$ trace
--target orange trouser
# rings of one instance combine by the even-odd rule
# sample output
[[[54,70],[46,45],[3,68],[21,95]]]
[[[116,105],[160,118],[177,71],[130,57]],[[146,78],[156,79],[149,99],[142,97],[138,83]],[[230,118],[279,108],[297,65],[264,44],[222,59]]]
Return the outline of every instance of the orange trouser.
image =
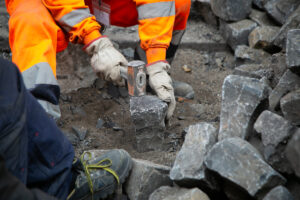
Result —
[[[46,62],[50,65],[54,75],[56,75],[56,51],[61,50],[67,47],[67,42],[64,38],[64,35],[61,29],[57,26],[50,13],[40,0],[15,0],[14,3],[13,8],[7,8],[10,15],[9,24],[9,40],[12,53],[12,60],[19,68],[21,72],[22,72],[35,65],[38,63],[42,63]]]

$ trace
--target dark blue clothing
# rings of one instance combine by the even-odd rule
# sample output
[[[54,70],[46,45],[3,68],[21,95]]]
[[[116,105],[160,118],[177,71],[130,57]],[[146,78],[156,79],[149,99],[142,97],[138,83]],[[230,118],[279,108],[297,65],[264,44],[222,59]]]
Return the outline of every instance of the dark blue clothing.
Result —
[[[71,169],[74,156],[74,152],[73,147],[56,125],[55,121],[48,117],[48,116],[32,94],[26,90],[21,75],[16,66],[11,63],[0,58],[0,154],[4,159],[6,163],[6,168],[29,188],[38,188],[49,194],[61,199],[65,199],[68,195],[72,177]]]

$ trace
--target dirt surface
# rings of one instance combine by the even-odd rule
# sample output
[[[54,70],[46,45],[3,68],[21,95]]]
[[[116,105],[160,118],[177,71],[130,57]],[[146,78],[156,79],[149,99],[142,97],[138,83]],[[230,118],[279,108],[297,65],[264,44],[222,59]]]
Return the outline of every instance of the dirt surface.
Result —
[[[166,129],[165,136],[166,151],[152,151],[144,153],[138,153],[135,148],[135,135],[133,125],[130,118],[129,105],[129,97],[122,97],[116,87],[106,84],[103,89],[99,89],[94,85],[68,93],[63,93],[60,105],[62,116],[58,124],[64,132],[76,135],[72,127],[87,129],[88,133],[83,141],[74,142],[77,156],[85,150],[94,149],[101,149],[122,148],[128,151],[132,157],[148,160],[161,164],[172,166],[177,151],[179,151],[184,139],[183,129],[190,125],[202,121],[215,123],[216,128],[219,123],[219,119],[221,96],[221,87],[224,79],[232,70],[221,65],[226,63],[226,59],[232,55],[229,53],[220,53],[218,54],[186,49],[179,49],[175,59],[173,62],[171,73],[173,78],[191,84],[195,91],[195,96],[194,100],[183,102],[177,102],[177,106],[174,115],[171,126]],[[96,128],[97,122],[99,118],[105,122],[103,128]],[[193,71],[187,73],[182,68],[183,64],[187,66]],[[112,128],[115,124],[122,129],[117,131]]]

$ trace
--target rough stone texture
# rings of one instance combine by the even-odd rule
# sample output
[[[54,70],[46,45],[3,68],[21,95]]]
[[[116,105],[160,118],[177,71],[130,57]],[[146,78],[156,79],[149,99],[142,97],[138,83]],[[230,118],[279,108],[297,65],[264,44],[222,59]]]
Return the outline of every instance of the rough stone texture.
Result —
[[[291,168],[284,154],[283,147],[286,143],[289,138],[295,131],[295,127],[288,121],[279,115],[276,114],[269,111],[264,111],[259,117],[256,121],[254,125],[254,129],[261,134],[262,142],[264,146],[264,157],[269,164],[275,169],[283,173],[292,173]]]
[[[265,3],[264,8],[269,15],[278,23],[281,25],[283,25],[286,21],[289,16],[290,16],[300,3],[298,0],[270,0]]]
[[[169,175],[170,168],[166,166],[155,164],[148,161],[136,159],[134,159],[133,166],[131,173],[129,177],[125,183],[125,190],[130,200],[143,200],[148,199],[150,195],[153,191],[161,186],[165,186],[166,185],[170,186],[172,185],[172,181],[170,179],[168,175]]]
[[[213,14],[211,7],[211,1],[209,0],[199,0],[195,1],[194,5],[193,5],[198,12],[198,13],[203,19],[206,23],[212,25],[216,27],[218,26],[218,17]]]
[[[262,199],[265,200],[294,200],[293,196],[291,194],[285,187],[281,186],[278,186],[274,188]]]
[[[7,23],[9,16],[7,12],[6,11],[5,5],[3,5],[3,8],[1,5],[0,10],[0,49],[6,48],[9,47],[9,42],[8,37],[9,33],[8,28],[8,23]]]
[[[253,0],[253,4],[259,8],[262,9],[264,8],[264,4],[269,0]]]
[[[67,49],[57,54],[57,79],[61,89],[61,93],[66,93],[77,90],[80,88],[88,87],[92,85],[97,78],[97,77],[92,68],[90,64],[89,56],[83,51],[81,45],[75,45],[70,43]]]
[[[244,19],[250,14],[251,10],[251,5],[252,1],[246,0],[211,0],[211,6],[214,13],[216,15],[222,19],[226,21],[238,21]]]
[[[250,19],[255,22],[260,26],[275,26],[276,24],[271,20],[270,19],[265,12],[255,9],[252,9],[251,14],[249,16]],[[254,1],[255,3],[255,0]]]
[[[269,97],[269,107],[271,111],[277,110],[277,106],[279,105],[280,101],[281,98],[290,91],[292,91],[300,88],[300,77],[293,73],[289,70],[287,70],[281,78],[276,86],[271,93]]]
[[[300,177],[300,141],[300,129],[298,129],[288,143],[285,153],[288,160],[292,167],[295,174],[299,177]]]
[[[271,87],[274,88],[278,83],[280,79],[283,75],[287,69],[286,61],[286,57],[285,54],[281,53],[276,53],[278,54],[273,54],[270,60],[269,64],[269,68],[273,70],[274,71],[274,75],[272,80],[271,81]]]
[[[241,65],[235,68],[233,74],[242,76],[246,76],[252,78],[256,78],[260,79],[264,77],[265,77],[269,80],[271,80],[273,78],[274,74],[273,70],[266,65],[264,64],[243,64],[245,65]]]
[[[280,29],[279,27],[275,26],[263,26],[261,27],[257,27],[250,33],[248,38],[249,42],[249,46],[252,48],[261,49],[263,49],[267,51],[272,49],[273,48],[272,39],[278,32]]]
[[[161,101],[157,96],[149,96],[145,96],[137,97],[131,97],[130,102],[130,110],[131,116],[135,129],[136,138],[137,142],[137,149],[139,152],[143,152],[151,150],[157,150],[163,148],[164,135],[165,123],[164,121],[168,107],[166,102]]]
[[[203,163],[204,157],[209,149],[216,143],[217,135],[217,129],[212,125],[208,123],[200,123],[198,124],[189,126],[188,132],[186,136],[185,135],[185,140],[181,149],[177,154],[176,159],[172,168],[170,172],[170,178],[178,184],[184,186],[186,184],[190,187],[199,185],[199,182],[203,182],[205,178],[204,169]]]
[[[239,65],[249,63],[253,63],[258,64],[262,63],[271,56],[263,50],[255,49],[249,47],[245,45],[239,45],[235,50],[235,58],[238,66]]]
[[[281,28],[279,32],[273,39],[273,43],[277,46],[282,47],[280,48],[285,48],[286,46],[286,40],[287,32],[291,29],[300,29],[300,4],[298,7],[293,13],[287,20],[286,22]]]
[[[295,72],[298,74],[300,74],[300,29],[291,29],[293,30],[289,30],[287,34],[286,55],[287,66],[294,72]]]
[[[286,119],[290,121],[295,125],[300,125],[300,91],[299,89],[289,93],[283,97],[281,98],[280,103],[281,110],[285,118]]]
[[[228,24],[225,21],[221,20],[220,21],[220,30],[223,36],[227,43],[233,50],[239,45],[247,45],[248,43],[248,36],[250,33],[257,25],[256,23],[248,19],[246,19],[240,21]]]
[[[228,138],[217,143],[213,147],[208,153],[205,159],[205,164],[209,171],[215,173],[215,175],[221,177],[224,182],[224,190],[228,197],[233,200],[238,199],[247,199],[250,197],[254,197],[260,199],[271,189],[274,187],[285,183],[286,181],[284,177],[270,167],[262,158],[258,151],[254,147],[244,140],[240,138]]]
[[[203,192],[200,189],[196,188],[188,189],[184,188],[172,187],[166,186],[162,186],[156,190],[150,195],[149,200],[209,200],[209,197]]]
[[[218,138],[219,141],[226,138],[231,137],[240,137],[244,139],[248,137],[251,132],[251,128],[254,122],[253,118],[257,113],[257,109],[260,104],[263,106],[262,101],[268,97],[268,87],[265,83],[258,80],[259,79],[245,77],[234,75],[230,75],[225,78],[222,88],[222,105],[220,119],[220,128]]]

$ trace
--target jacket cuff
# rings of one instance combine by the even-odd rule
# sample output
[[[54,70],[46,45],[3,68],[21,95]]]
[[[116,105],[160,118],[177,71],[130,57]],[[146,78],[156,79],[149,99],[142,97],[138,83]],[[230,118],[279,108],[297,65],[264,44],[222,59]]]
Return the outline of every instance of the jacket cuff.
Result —
[[[150,48],[146,50],[147,63],[153,63],[159,61],[166,60],[166,48]]]
[[[95,30],[85,36],[83,42],[86,46],[87,45],[91,43],[95,40],[99,38],[100,36],[101,38],[101,32],[100,34],[99,30]]]
[[[90,46],[93,42],[101,38],[108,37],[105,35],[101,36],[95,38],[85,45],[82,49],[85,51],[86,48]]]

